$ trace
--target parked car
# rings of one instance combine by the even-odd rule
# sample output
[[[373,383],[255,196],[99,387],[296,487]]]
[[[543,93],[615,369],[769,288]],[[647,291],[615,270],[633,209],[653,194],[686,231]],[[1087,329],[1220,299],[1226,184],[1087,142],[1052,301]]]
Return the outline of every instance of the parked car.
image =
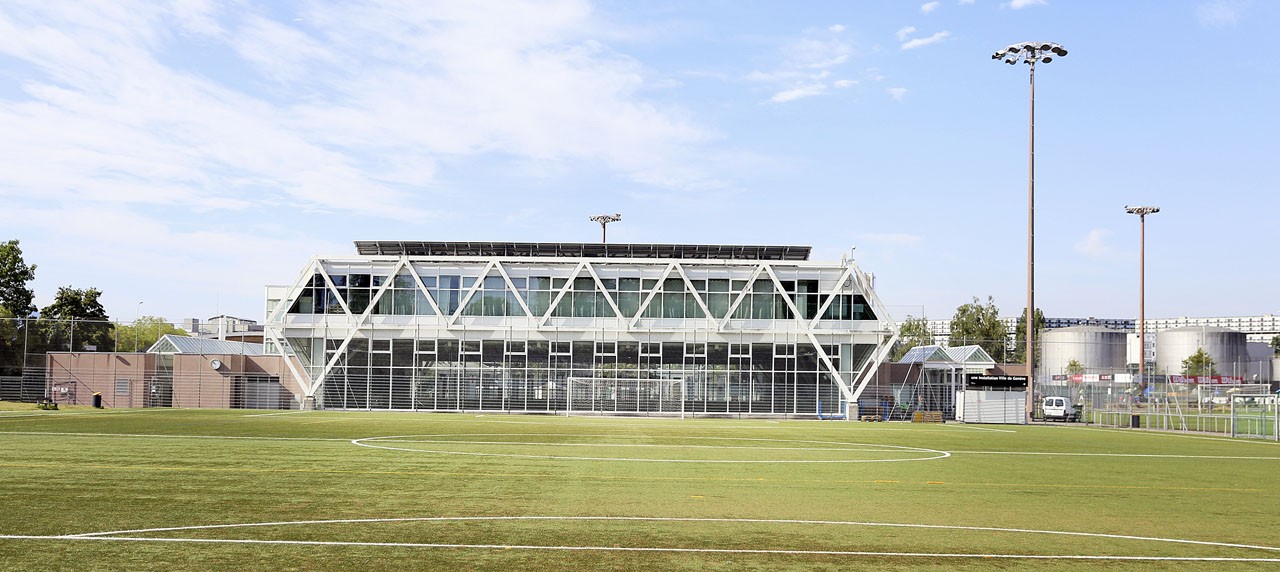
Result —
[[[1079,411],[1066,397],[1045,397],[1042,401],[1042,408],[1045,420],[1057,420],[1070,422],[1079,421]]]

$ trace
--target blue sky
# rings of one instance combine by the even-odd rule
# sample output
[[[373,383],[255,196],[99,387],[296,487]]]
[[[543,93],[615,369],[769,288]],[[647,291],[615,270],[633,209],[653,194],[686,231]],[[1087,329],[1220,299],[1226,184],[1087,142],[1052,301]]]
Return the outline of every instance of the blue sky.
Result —
[[[312,254],[352,254],[354,239],[593,242],[600,236],[592,214],[622,212],[624,220],[609,227],[610,242],[813,245],[815,259],[836,260],[851,246],[897,318],[923,314],[940,320],[973,297],[993,296],[1004,315],[1018,315],[1025,303],[1028,70],[991,61],[994,50],[1023,40],[1060,42],[1070,55],[1037,69],[1037,305],[1052,316],[1136,317],[1138,222],[1124,205],[1158,204],[1147,225],[1147,316],[1155,317],[1280,313],[1275,159],[1280,66],[1267,46],[1280,15],[1280,3],[1242,0],[1097,2],[1056,0],[898,2],[564,1],[285,3],[125,0],[92,3],[10,0],[0,10],[0,239],[20,238],[27,262],[37,264],[36,304],[47,305],[58,286],[99,287],[111,316],[158,315],[175,320],[225,313],[262,319],[263,285],[290,283]]]

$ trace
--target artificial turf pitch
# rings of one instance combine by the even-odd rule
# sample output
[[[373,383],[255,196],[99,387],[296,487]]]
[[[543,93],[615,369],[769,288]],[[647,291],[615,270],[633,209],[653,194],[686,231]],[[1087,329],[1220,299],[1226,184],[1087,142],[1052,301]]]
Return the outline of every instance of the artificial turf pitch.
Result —
[[[1273,442],[1076,426],[986,426],[815,421],[573,417],[418,413],[75,409],[45,412],[20,403],[0,405],[0,570],[322,570],[515,569],[541,570],[792,569],[954,570],[959,569],[1280,570],[1280,447]]]

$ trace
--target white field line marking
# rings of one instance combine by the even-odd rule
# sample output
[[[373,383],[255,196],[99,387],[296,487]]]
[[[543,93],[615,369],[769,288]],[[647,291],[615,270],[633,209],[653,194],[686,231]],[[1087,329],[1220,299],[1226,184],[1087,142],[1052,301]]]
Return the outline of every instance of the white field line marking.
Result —
[[[987,428],[985,427],[980,427],[963,424],[951,425],[945,424],[942,426],[959,429],[969,429],[974,430],[995,432],[1008,433],[1015,433],[1018,431],[1011,430]]]
[[[190,435],[139,434],[98,433],[76,432],[8,431],[0,431],[0,435],[49,436],[103,437],[130,438],[190,439],[219,440],[300,441],[334,441],[349,442],[349,439],[343,438],[295,437],[228,436]]]
[[[929,449],[902,446],[880,445],[887,448],[909,452],[932,453],[936,456],[904,459],[849,459],[827,460],[754,460],[690,459],[659,459],[608,457],[586,457],[501,453],[490,453],[393,447],[375,444],[371,441],[393,440],[417,437],[436,437],[453,435],[402,435],[396,436],[370,437],[350,440],[352,444],[359,446],[396,451],[470,456],[590,461],[647,462],[690,463],[737,463],[748,464],[771,463],[854,463],[924,461],[949,457],[950,453]],[[706,437],[705,439],[722,439],[748,441],[789,441],[787,440]],[[533,434],[529,435],[509,434],[499,434],[506,436],[564,436],[581,437],[581,435],[557,435]],[[819,443],[853,445],[865,445],[854,443],[814,442]],[[466,442],[453,442],[461,445]]]
[[[1017,533],[1126,540],[1271,551],[1280,551],[1278,547],[1209,541],[1100,533],[997,527],[818,520],[654,517],[569,516],[476,516],[472,517],[422,517],[315,520],[203,525],[123,530],[47,536],[0,535],[0,538],[17,539],[98,540],[134,540],[141,541],[348,545],[361,546],[438,547],[463,548],[513,548],[551,550],[597,550],[754,553],[769,554],[838,554],[874,556],[903,555],[958,557],[1054,558],[1050,555],[1005,555],[950,553],[905,553],[846,551],[768,550],[747,550],[700,548],[557,546],[472,545],[454,544],[265,540],[241,539],[201,539],[124,537],[118,535],[221,529],[303,525],[411,522],[542,521],[591,521],[782,524],[875,527]],[[1087,559],[1186,560],[1205,561],[1280,561],[1280,558],[1254,559],[1231,558],[1139,556],[1061,555],[1066,558]]]
[[[952,450],[951,453],[956,454],[1014,455],[1051,456],[1077,456],[1100,457],[1128,457],[1151,458],[1200,459],[1245,460],[1280,460],[1280,457],[1234,456],[1192,455],[1158,454],[1116,453],[1051,452],[1024,452],[1002,451],[974,451]]]
[[[314,410],[298,410],[296,411],[289,411],[272,413],[256,414],[250,414],[242,415],[245,417],[255,417],[276,416],[297,414],[304,413],[314,413]]]
[[[543,442],[491,441],[431,440],[408,439],[375,439],[380,443],[417,443],[467,445],[496,445],[573,447],[636,448],[716,449],[741,449],[771,451],[825,451],[856,452],[913,453],[918,451],[891,449],[847,448],[804,447],[767,447],[712,445],[610,443],[565,443]]]
[[[1280,558],[1242,557],[1192,557],[1105,555],[1038,555],[1014,554],[946,553],[844,551],[829,550],[735,549],[660,547],[553,546],[541,545],[469,544],[384,542],[277,540],[123,537],[79,537],[0,535],[0,539],[21,540],[65,540],[123,542],[152,542],[218,544],[234,544],[416,548],[508,550],[578,551],[587,552],[639,552],[784,555],[950,558],[954,559],[973,558],[996,559],[1112,561],[1242,562],[1280,562]]]
[[[1273,446],[1280,446],[1280,442],[1255,439],[1248,439],[1234,438],[1227,436],[1192,435],[1178,432],[1141,429],[1062,426],[1057,426],[1063,429],[1082,431],[1095,431],[1115,434],[1120,433],[1139,434],[1152,436],[1175,437],[1228,443],[1252,443]]]

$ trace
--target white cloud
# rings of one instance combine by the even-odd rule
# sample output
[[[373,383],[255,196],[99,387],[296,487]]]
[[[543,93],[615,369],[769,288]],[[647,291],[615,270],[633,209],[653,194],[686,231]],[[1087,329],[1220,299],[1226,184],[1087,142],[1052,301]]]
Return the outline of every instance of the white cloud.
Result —
[[[754,70],[744,76],[748,81],[769,84],[775,90],[769,100],[774,103],[785,103],[816,96],[827,94],[831,85],[840,88],[849,87],[853,80],[843,79],[832,79],[835,70],[845,65],[854,54],[853,47],[840,39],[832,37],[821,31],[811,30],[802,37],[788,43],[780,48],[780,61],[775,68],[767,70]],[[825,33],[840,33],[845,27],[837,25],[828,28]]]
[[[1245,7],[1245,3],[1231,0],[1216,0],[1216,1],[1202,4],[1196,7],[1196,16],[1199,23],[1205,27],[1219,28],[1234,27]]]
[[[97,201],[220,210],[270,204],[417,221],[439,207],[424,190],[438,184],[441,159],[498,154],[548,161],[586,160],[640,181],[685,187],[677,173],[693,172],[683,155],[715,136],[689,120],[684,111],[648,102],[638,93],[647,86],[647,72],[635,61],[582,38],[594,27],[590,7],[575,0],[548,3],[504,2],[502,8],[456,3],[351,6],[320,4],[309,7],[301,24],[279,22],[254,11],[185,2],[169,12],[150,2],[110,2],[70,11],[50,5],[0,14],[0,54],[26,62],[34,71],[17,79],[25,92],[0,101],[0,122],[24,135],[0,140],[0,189],[20,189],[48,200]],[[179,67],[173,55],[197,50],[200,58],[222,59],[194,69]],[[842,55],[838,46],[812,49],[812,66]],[[264,82],[274,86],[253,94],[246,87]],[[172,33],[175,25],[200,37]]]
[[[1078,242],[1074,246],[1075,252],[1094,258],[1108,258],[1113,257],[1116,253],[1114,249],[1107,241],[1109,231],[1102,229],[1092,229]]]
[[[814,83],[800,86],[776,93],[769,99],[773,102],[778,103],[783,103],[824,94],[827,90],[825,84],[819,83]]]
[[[941,5],[941,1],[932,1],[924,4],[920,7],[922,13],[928,14],[936,10]]]
[[[909,50],[934,44],[942,41],[950,36],[950,31],[942,31],[925,38],[916,38],[903,43],[900,48],[903,50]]]
[[[835,33],[840,33],[845,31],[846,27],[840,24],[836,24],[829,27],[828,30]]]
[[[899,42],[905,41],[908,37],[916,31],[916,28],[912,26],[906,26],[900,29],[894,34]]]
[[[843,79],[841,80],[837,80],[832,84],[837,88],[848,88],[858,84],[858,81],[852,80]]]
[[[1006,6],[1015,10],[1037,5],[1047,5],[1047,0],[1011,0]]]
[[[893,87],[891,88],[887,88],[886,91],[895,101],[902,101],[905,97],[908,92],[907,88],[899,87]]]
[[[972,5],[974,2],[974,0],[958,0],[958,5]]]

